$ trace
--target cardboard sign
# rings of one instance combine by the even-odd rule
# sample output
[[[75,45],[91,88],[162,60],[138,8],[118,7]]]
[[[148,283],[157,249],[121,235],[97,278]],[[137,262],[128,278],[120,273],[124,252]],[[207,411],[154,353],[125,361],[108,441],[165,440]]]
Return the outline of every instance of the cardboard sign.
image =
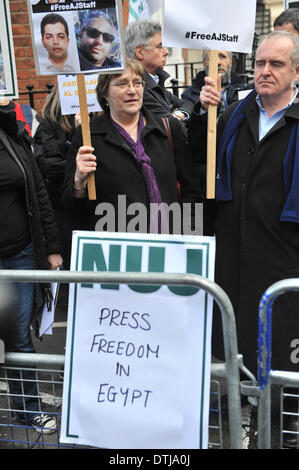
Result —
[[[224,50],[234,52],[251,53],[255,27],[256,0],[211,0],[207,1],[189,0],[182,2],[179,0],[165,0],[164,7],[163,44],[167,47],[172,47],[192,49]]]
[[[59,94],[62,115],[76,114],[80,110],[79,95],[78,90],[77,75],[58,75],[57,80],[58,80]],[[96,87],[98,79],[98,73],[85,75],[85,85],[87,101],[88,113],[97,112],[102,110],[98,102],[96,94]]]
[[[122,71],[124,54],[121,30],[122,22],[121,4],[120,0],[106,0],[80,1],[58,0],[54,3],[49,4],[43,0],[27,0],[30,20],[32,39],[34,47],[35,63],[38,73],[42,75],[59,74],[77,74],[83,72],[114,73]]]
[[[146,448],[206,448],[208,440],[209,395],[211,354],[210,349],[212,298],[205,292],[193,286],[91,284],[70,285],[61,435],[61,441],[105,448],[129,449]],[[214,239],[209,237],[151,235],[99,232],[73,232],[71,270],[86,271],[154,272],[181,273],[192,272],[213,280],[215,248]]]
[[[2,0],[0,3],[0,99],[5,97],[11,99],[18,98],[18,86],[14,53],[13,40],[10,15],[9,2],[8,0]]]

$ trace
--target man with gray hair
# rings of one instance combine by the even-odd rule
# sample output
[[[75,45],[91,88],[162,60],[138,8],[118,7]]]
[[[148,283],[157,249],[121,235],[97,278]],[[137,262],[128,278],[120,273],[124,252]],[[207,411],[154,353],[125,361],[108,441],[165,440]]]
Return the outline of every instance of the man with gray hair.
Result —
[[[146,84],[143,101],[145,106],[155,114],[159,115],[160,117],[177,118],[183,121],[187,119],[193,107],[192,103],[186,103],[164,88],[164,82],[169,78],[169,74],[163,70],[166,64],[166,60],[169,52],[162,44],[162,40],[161,25],[155,21],[149,20],[139,20],[128,24],[125,31],[125,50],[128,57],[138,60],[144,66]]]
[[[255,89],[242,100],[231,105],[219,118],[217,128],[218,143],[217,148],[216,191],[214,222],[216,241],[215,281],[229,296],[235,312],[239,351],[243,356],[245,366],[255,374],[258,362],[257,351],[259,303],[265,291],[275,282],[289,278],[299,278],[299,108],[298,91],[293,83],[299,76],[299,37],[284,31],[274,31],[263,40],[256,51],[254,77]],[[299,293],[294,293],[278,298],[272,307],[272,369],[298,372],[298,363],[295,359],[290,345],[299,338],[298,308]],[[192,148],[201,159],[206,153],[206,115],[199,114],[195,104],[194,111],[189,120],[190,142]],[[220,95],[212,78],[207,76],[201,94],[201,105],[205,108],[210,104],[219,105]],[[222,329],[219,311],[213,320],[213,353],[218,359],[223,359]],[[291,415],[289,423],[284,423],[284,428],[294,432],[284,434],[284,445],[289,447],[296,446],[296,434],[299,430],[297,415]]]

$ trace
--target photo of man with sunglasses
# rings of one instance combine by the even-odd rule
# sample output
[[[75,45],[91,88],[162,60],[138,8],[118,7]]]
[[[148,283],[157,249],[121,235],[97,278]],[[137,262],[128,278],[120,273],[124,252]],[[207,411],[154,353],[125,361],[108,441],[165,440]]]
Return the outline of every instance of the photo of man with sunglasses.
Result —
[[[122,67],[122,65],[113,52],[113,47],[115,40],[115,28],[112,19],[107,14],[100,10],[95,10],[91,12],[90,16],[83,21],[78,35],[79,41],[78,51],[81,71],[88,71],[102,69]]]

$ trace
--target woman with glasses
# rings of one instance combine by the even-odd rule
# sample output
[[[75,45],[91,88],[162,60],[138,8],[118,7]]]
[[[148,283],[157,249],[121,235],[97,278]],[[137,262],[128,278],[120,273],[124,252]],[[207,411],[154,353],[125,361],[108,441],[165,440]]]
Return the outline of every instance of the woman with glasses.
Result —
[[[153,210],[159,203],[164,202],[167,207],[176,202],[175,209],[180,211],[177,180],[180,184],[180,201],[190,203],[200,201],[200,191],[189,148],[185,140],[178,120],[171,124],[172,128],[173,149],[163,121],[143,107],[144,75],[143,66],[133,59],[126,59],[126,67],[123,73],[100,75],[96,91],[98,99],[104,111],[102,115],[91,120],[90,126],[92,147],[82,145],[81,129],[77,130],[70,149],[66,166],[63,193],[63,198],[65,205],[83,216],[81,229],[114,231],[167,232],[168,227],[163,214],[157,214],[155,220],[152,220]],[[97,201],[88,200],[87,179],[93,172],[95,177]],[[180,215],[175,211],[170,232],[181,232]],[[110,216],[114,211],[115,219],[111,220]]]
[[[94,11],[87,20],[83,22],[79,35],[79,43],[78,52],[80,64],[80,70],[85,71],[101,69],[121,67],[121,63],[114,57],[113,58],[112,50],[115,39],[115,28],[112,19],[107,15],[100,11]]]

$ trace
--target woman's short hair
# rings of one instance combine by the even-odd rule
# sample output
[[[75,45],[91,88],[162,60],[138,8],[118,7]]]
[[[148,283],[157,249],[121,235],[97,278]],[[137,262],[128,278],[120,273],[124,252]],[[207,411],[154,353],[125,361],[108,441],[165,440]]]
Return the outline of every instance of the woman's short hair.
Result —
[[[112,80],[121,76],[124,72],[116,74],[100,74],[98,78],[98,82],[96,88],[96,93],[98,101],[101,107],[104,111],[108,111],[108,103],[106,98],[108,94],[109,85]],[[132,70],[135,74],[139,76],[144,80],[144,71],[143,67],[137,60],[126,57],[124,62],[125,70],[128,68]]]

